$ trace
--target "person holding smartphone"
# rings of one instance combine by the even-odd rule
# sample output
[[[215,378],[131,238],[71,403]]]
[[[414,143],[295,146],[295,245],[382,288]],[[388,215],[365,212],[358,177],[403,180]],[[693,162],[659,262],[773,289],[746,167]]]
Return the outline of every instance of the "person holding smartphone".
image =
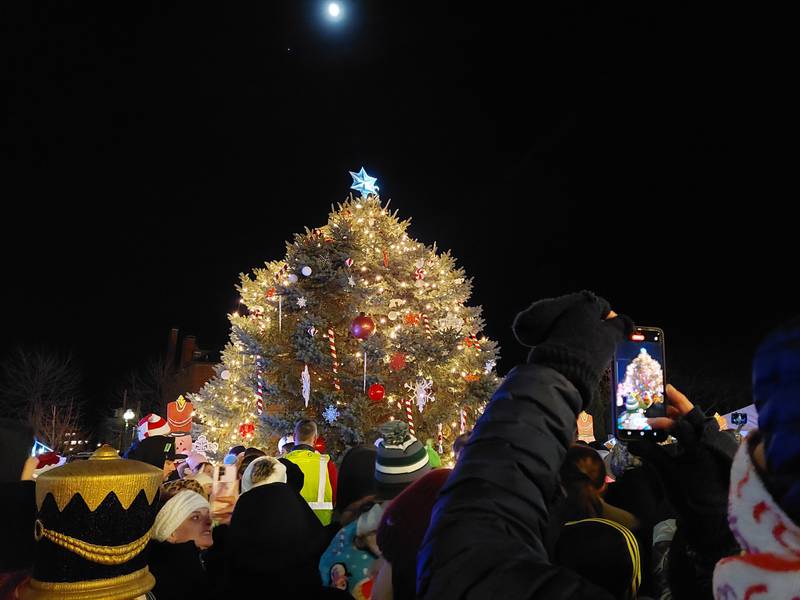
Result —
[[[633,448],[656,467],[667,484],[665,488],[678,512],[677,530],[669,551],[668,567],[673,598],[713,597],[718,599],[759,597],[792,600],[800,594],[800,319],[796,318],[768,335],[756,351],[753,363],[753,395],[758,414],[758,428],[737,447],[731,431],[721,431],[715,419],[706,417],[686,396],[672,386],[667,386],[667,416],[649,420],[654,428],[670,431],[678,440],[679,454],[673,454],[656,445],[642,444]]]
[[[528,362],[510,371],[486,408],[446,485],[441,490],[419,556],[417,568],[417,596],[423,600],[458,598],[613,598],[612,594],[567,569],[550,564],[547,547],[550,505],[559,491],[559,470],[574,437],[577,414],[588,405],[605,369],[609,365],[617,342],[632,331],[632,321],[611,311],[608,302],[586,291],[534,303],[517,317],[513,329],[519,341],[532,348]]]

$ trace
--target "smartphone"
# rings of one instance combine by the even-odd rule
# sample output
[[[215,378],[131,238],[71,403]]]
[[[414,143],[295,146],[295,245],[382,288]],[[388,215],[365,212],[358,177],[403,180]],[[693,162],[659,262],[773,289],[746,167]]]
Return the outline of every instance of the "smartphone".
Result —
[[[648,440],[663,441],[667,438],[664,430],[655,430],[648,424],[647,419],[666,416],[666,374],[665,365],[664,334],[661,329],[653,327],[637,327],[629,337],[618,344],[615,350],[612,368],[611,400],[613,409],[613,428],[615,437],[620,440]]]
[[[235,465],[218,465],[214,467],[212,482],[211,503],[212,513],[224,510],[229,504],[225,502],[218,502],[215,498],[220,498],[227,497],[235,499],[238,495],[238,489],[237,470]]]

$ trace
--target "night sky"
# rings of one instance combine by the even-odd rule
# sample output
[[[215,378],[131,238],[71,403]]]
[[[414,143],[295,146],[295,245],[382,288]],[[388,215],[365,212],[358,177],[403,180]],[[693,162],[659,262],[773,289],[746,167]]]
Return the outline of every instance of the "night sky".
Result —
[[[235,307],[237,274],[283,256],[285,241],[305,226],[324,225],[330,204],[344,199],[352,182],[347,172],[365,166],[402,217],[412,217],[411,236],[451,251],[475,281],[473,301],[484,306],[488,335],[502,342],[501,374],[525,356],[509,331],[514,314],[535,299],[588,287],[642,324],[665,329],[668,370],[675,381],[707,378],[747,386],[753,349],[763,333],[795,312],[788,225],[773,205],[759,132],[762,115],[748,100],[748,51],[741,30],[711,8],[677,9],[628,3],[535,3],[524,12],[518,3],[347,1],[343,23],[326,23],[323,2],[278,0],[252,3],[86,2],[4,3],[5,82],[10,88],[3,154],[4,353],[21,344],[72,350],[83,365],[89,397],[102,403],[122,374],[163,351],[170,326],[197,335],[202,348],[221,348],[228,336],[226,313]]]

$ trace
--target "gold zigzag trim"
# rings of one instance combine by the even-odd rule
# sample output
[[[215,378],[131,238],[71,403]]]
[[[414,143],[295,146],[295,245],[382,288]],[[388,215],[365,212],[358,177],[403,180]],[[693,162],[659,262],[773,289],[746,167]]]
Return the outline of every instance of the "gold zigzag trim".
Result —
[[[153,502],[163,478],[163,470],[137,461],[120,459],[116,451],[106,445],[95,452],[89,460],[77,461],[49,471],[41,475],[36,481],[36,496],[37,506],[41,510],[45,498],[48,494],[52,495],[61,512],[75,495],[81,495],[89,510],[93,513],[109,494],[115,494],[123,509],[127,510],[140,492],[144,491],[149,504]]]
[[[147,531],[143,536],[132,542],[119,546],[104,546],[92,544],[43,527],[41,521],[37,520],[35,526],[35,537],[38,542],[43,538],[89,561],[105,565],[119,565],[127,562],[142,552],[150,539],[152,529]]]

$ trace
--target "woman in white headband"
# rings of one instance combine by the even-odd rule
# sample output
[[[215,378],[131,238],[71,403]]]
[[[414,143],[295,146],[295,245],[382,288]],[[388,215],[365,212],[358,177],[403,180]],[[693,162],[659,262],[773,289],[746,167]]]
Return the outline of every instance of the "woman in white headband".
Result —
[[[210,505],[206,499],[195,491],[183,490],[168,500],[158,512],[152,530],[149,548],[149,566],[156,580],[156,585],[153,591],[156,598],[205,597],[209,581],[201,559],[203,552],[213,545]]]

